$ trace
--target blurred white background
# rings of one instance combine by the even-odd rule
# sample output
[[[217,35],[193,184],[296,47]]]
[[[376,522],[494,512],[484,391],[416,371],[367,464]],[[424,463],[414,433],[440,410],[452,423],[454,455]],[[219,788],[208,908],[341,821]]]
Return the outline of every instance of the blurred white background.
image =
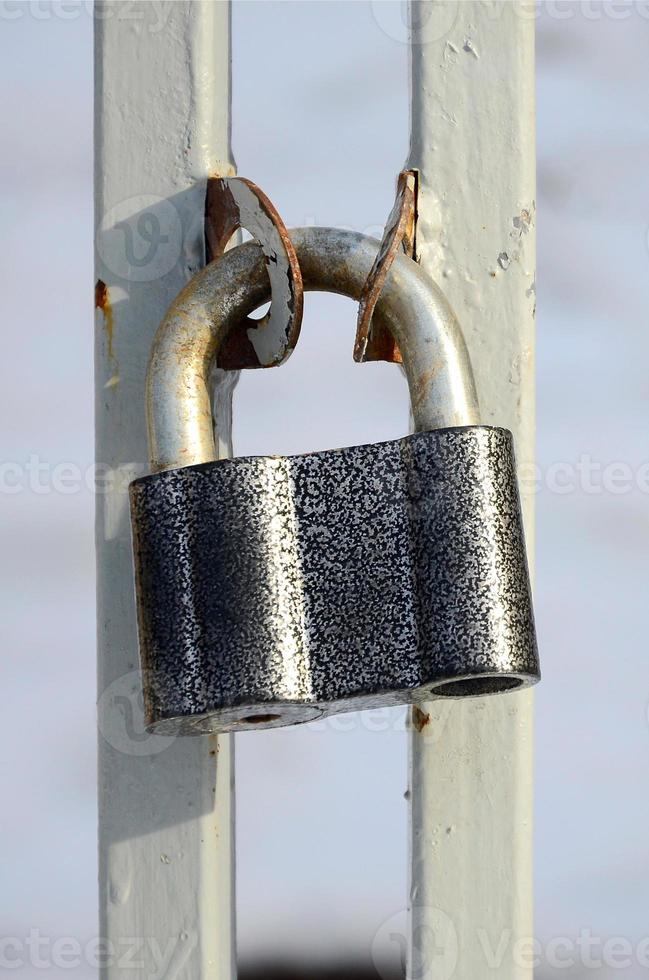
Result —
[[[576,959],[574,968],[539,967],[538,975],[641,978],[649,967],[649,658],[646,651],[647,589],[649,585],[647,427],[649,408],[649,112],[649,3],[557,2],[540,4],[538,23],[538,458],[536,606],[544,676],[537,698],[536,849],[536,933],[544,945],[565,937],[573,949],[555,944],[555,959]],[[38,465],[71,463],[85,471],[93,465],[92,323],[92,21],[89,4],[5,3],[0,4],[0,185],[2,354],[0,358],[3,698],[0,936],[96,936],[94,567],[92,492],[55,493]],[[379,732],[345,718],[338,726],[237,737],[240,949],[243,956],[366,960],[382,924],[406,905],[406,740],[398,714]],[[391,206],[395,176],[408,154],[408,52],[400,2],[242,2],[233,10],[233,148],[240,172],[262,185],[288,224],[335,224],[378,233]],[[309,295],[300,348],[282,370],[244,375],[234,400],[236,452],[291,452],[398,436],[407,428],[406,389],[395,367],[351,363],[354,305],[339,298]],[[598,941],[587,955],[608,965],[587,968],[583,951],[589,933]],[[25,980],[42,972],[26,967],[12,972]]]

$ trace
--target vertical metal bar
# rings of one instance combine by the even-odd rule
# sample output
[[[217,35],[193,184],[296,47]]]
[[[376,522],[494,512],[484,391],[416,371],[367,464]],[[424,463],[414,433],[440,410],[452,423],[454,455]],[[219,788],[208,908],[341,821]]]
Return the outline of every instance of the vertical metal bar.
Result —
[[[147,469],[144,400],[145,369],[154,331],[173,296],[204,261],[203,214],[207,174],[232,172],[229,142],[230,70],[229,5],[221,2],[110,2],[96,7],[96,306],[96,451],[102,490],[97,499],[100,908],[105,980],[123,976],[127,965],[135,978],[172,977],[176,980],[231,980],[236,973],[234,950],[232,749],[230,738],[171,740],[147,735],[142,724],[127,489],[128,481]]]
[[[412,5],[412,139],[409,166],[419,172],[416,244],[419,261],[443,287],[463,326],[474,366],[483,422],[507,426],[514,431],[519,465],[533,460],[534,401],[533,374],[535,279],[534,7],[512,2],[437,2],[422,0]],[[532,969],[529,941],[532,933],[532,695],[529,691],[463,702],[438,700],[414,712],[411,739],[411,980],[474,980],[492,975],[501,980],[530,980]],[[533,499],[529,494],[523,500],[528,547],[532,545]]]

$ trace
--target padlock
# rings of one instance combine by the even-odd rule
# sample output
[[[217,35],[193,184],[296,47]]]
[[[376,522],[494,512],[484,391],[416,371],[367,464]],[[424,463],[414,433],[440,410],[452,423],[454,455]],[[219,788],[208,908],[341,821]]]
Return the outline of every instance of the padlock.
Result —
[[[252,457],[215,460],[214,425],[209,393],[209,373],[219,347],[234,325],[269,299],[269,287],[261,247],[253,241],[234,248],[199,272],[173,303],[157,332],[147,374],[147,414],[152,475],[137,479],[130,488],[140,648],[146,722],[155,731],[186,734],[274,727],[302,722],[336,712],[421,701],[435,697],[469,697],[515,690],[538,680],[539,667],[511,433],[504,429],[480,425],[477,398],[469,358],[460,327],[442,292],[410,257],[397,255],[377,303],[374,320],[398,342],[409,387],[416,433],[394,441],[290,457]],[[355,232],[307,227],[290,232],[306,289],[332,291],[358,300],[380,243]]]

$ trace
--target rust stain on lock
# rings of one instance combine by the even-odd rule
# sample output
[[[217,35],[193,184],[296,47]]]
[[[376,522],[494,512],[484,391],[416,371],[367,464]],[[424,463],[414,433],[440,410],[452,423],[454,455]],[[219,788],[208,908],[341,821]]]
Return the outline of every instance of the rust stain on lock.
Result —
[[[109,290],[104,280],[98,279],[95,285],[95,308],[102,311],[104,320],[104,326],[106,334],[108,355],[111,360],[114,360],[113,342],[114,334],[114,317],[110,299]]]
[[[443,359],[439,359],[434,362],[430,368],[420,374],[416,380],[413,390],[412,397],[412,402],[413,408],[415,410],[426,397],[428,392],[436,377],[445,366]]]

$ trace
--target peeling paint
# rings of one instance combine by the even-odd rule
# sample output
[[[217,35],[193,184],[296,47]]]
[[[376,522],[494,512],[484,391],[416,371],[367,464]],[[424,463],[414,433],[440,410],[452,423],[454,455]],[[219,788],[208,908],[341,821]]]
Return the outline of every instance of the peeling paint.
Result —
[[[510,239],[515,242],[516,246],[508,251],[504,250],[500,252],[497,258],[497,264],[502,270],[506,270],[514,261],[518,262],[524,250],[524,238],[534,226],[535,212],[535,203],[533,200],[530,206],[522,209],[512,219],[512,227],[509,233]],[[489,272],[491,277],[495,278],[498,270]],[[530,296],[529,289],[525,295]],[[530,288],[534,292],[534,285]]]
[[[447,71],[453,66],[457,64],[459,53],[459,49],[449,40],[447,40],[443,52],[443,61],[442,70]]]
[[[508,379],[510,384],[520,387],[522,382],[523,372],[527,370],[529,365],[533,357],[532,349],[528,346],[524,346],[518,354],[514,356],[511,362]]]
[[[111,905],[118,906],[125,904],[130,896],[131,888],[131,879],[130,874],[126,874],[120,879],[116,877],[111,878],[109,884],[109,900]]]
[[[513,229],[511,233],[511,237],[516,240],[520,240],[525,235],[534,227],[535,207],[535,202],[533,201],[529,208],[523,208],[518,214],[513,217],[512,222]]]

